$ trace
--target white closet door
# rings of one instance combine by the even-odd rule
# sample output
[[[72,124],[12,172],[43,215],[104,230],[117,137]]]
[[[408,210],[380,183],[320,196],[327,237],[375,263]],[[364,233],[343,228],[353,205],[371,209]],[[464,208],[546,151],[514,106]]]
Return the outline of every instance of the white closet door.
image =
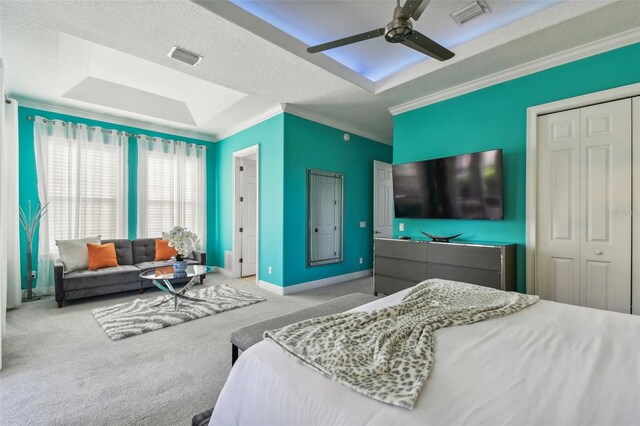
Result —
[[[640,249],[632,249],[632,313],[636,315],[640,315]],[[640,168],[640,97],[635,97],[632,101],[632,146],[637,147],[633,151],[633,164]],[[632,224],[633,232],[632,241],[640,242],[640,172],[635,172],[633,178],[633,211]]]
[[[580,213],[580,110],[572,110],[541,117],[538,121],[539,175],[538,190],[538,221],[537,292],[542,298],[576,305],[580,303],[580,231],[579,227]]]
[[[581,210],[581,284],[580,305],[621,312],[630,313],[631,289],[632,187],[631,99],[624,99],[581,109]]]
[[[631,283],[631,239],[632,187],[631,100],[627,99],[549,115],[540,118],[538,126],[538,237],[536,275],[539,294],[544,298],[560,302],[630,313]]]

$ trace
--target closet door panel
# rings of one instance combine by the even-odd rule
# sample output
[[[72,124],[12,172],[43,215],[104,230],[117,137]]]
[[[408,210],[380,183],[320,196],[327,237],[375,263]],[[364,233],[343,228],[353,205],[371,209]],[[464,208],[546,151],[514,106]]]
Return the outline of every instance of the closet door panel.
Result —
[[[580,128],[580,114],[578,110],[571,110],[541,117],[538,122],[538,162],[539,166],[537,227],[538,231],[537,268],[537,292],[544,298],[579,305],[579,261],[580,251],[579,228],[579,212]]]
[[[611,310],[612,306],[611,303],[616,294],[612,294],[611,275],[612,266],[610,262],[596,261],[585,261],[586,274],[585,279],[585,305],[595,308],[607,310]]]
[[[632,300],[633,314],[640,315],[640,97],[635,97],[632,101],[632,135],[633,139],[632,144],[635,149],[633,149],[633,164],[637,170],[634,174],[633,192],[633,216],[632,220],[633,234],[633,239],[636,243],[632,253],[633,258],[632,277]]]
[[[580,109],[581,123],[580,209],[581,239],[580,249],[581,257],[580,301],[581,305],[629,313],[630,308],[631,286],[632,155],[631,132],[631,100],[626,99]]]

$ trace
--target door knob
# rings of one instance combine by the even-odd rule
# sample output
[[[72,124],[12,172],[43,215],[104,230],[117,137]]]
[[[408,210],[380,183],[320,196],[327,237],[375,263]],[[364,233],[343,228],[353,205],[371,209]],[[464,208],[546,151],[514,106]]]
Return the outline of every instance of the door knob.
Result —
[[[595,251],[594,254],[597,255],[601,255],[604,253],[601,251]]]

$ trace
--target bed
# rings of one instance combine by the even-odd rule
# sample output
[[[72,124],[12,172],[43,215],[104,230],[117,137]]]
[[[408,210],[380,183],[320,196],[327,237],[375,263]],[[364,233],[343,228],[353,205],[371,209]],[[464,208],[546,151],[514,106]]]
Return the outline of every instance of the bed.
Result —
[[[469,325],[444,328],[435,332],[435,363],[425,387],[412,410],[386,404],[367,397],[331,380],[303,365],[270,341],[264,341],[248,349],[236,363],[219,397],[211,419],[211,425],[370,425],[535,424],[637,424],[640,420],[640,317],[568,305],[541,300],[534,305],[514,314]],[[398,303],[410,288],[352,310],[367,311]]]

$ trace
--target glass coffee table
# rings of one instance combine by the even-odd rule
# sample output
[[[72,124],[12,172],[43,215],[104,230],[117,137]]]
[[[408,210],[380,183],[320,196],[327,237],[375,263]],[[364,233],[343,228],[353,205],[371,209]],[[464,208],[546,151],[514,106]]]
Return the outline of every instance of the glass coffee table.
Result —
[[[213,270],[211,266],[197,265],[190,265],[183,271],[175,271],[172,266],[163,267],[149,270],[143,272],[139,275],[143,279],[151,280],[154,285],[161,290],[170,294],[167,298],[152,306],[157,307],[172,300],[174,304],[174,310],[178,311],[179,299],[189,300],[195,302],[202,302],[206,300],[184,295],[189,289],[199,282],[199,278]],[[177,291],[173,287],[172,282],[185,279],[191,278],[189,282],[181,289]]]

